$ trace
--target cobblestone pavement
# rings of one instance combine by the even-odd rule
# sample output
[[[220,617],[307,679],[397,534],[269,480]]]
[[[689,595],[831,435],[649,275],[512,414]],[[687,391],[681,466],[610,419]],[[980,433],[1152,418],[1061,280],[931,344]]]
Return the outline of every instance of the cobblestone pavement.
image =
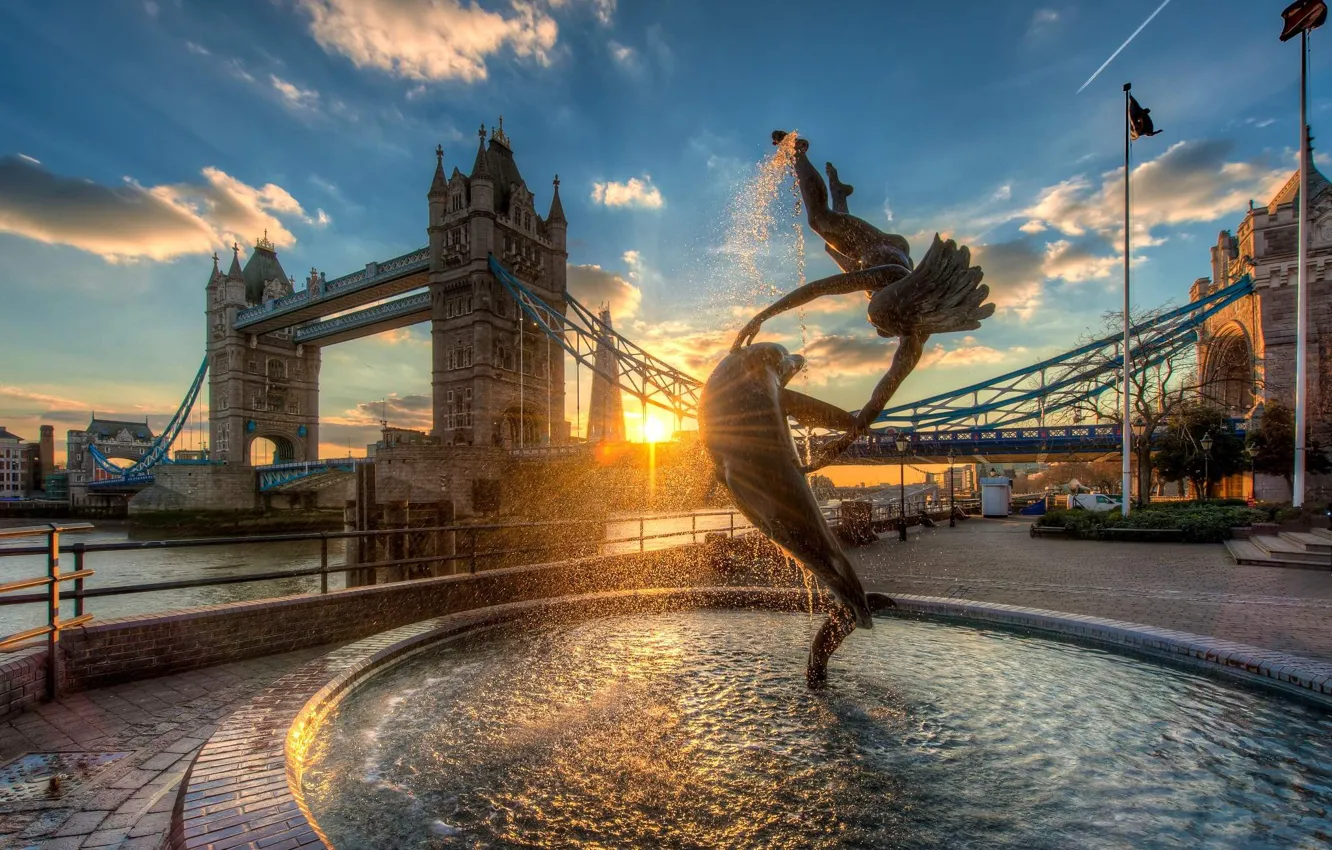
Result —
[[[46,850],[81,848],[152,850],[162,845],[180,780],[195,754],[219,723],[273,681],[304,662],[332,650],[331,646],[222,665],[160,678],[72,694],[0,723],[0,765],[24,754],[56,752],[131,753],[107,768],[84,788],[73,788],[56,803],[0,803],[0,848],[42,848]]]
[[[1017,605],[1123,620],[1202,634],[1332,662],[1332,571],[1235,565],[1223,545],[1083,541],[1028,537],[1030,519],[971,519],[959,522],[956,528],[914,529],[904,545],[894,534],[850,553],[869,590],[938,596]]]
[[[1198,633],[1332,661],[1332,572],[1234,565],[1223,546],[1030,539],[1027,520],[968,520],[953,527],[913,531],[906,545],[891,535],[851,553],[869,589],[1004,603],[1119,619]],[[225,718],[276,679],[306,661],[332,650],[331,645],[71,695],[0,723],[0,766],[25,753],[60,752],[129,753],[82,789],[72,789],[56,803],[7,804],[0,785],[0,848],[128,848],[156,850],[163,841],[178,784],[197,750]]]

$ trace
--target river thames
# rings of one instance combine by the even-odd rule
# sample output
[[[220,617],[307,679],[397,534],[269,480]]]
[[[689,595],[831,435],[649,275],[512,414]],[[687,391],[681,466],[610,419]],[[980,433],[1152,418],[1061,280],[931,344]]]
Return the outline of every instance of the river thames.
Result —
[[[197,548],[153,549],[87,553],[85,567],[97,574],[85,582],[88,589],[190,579],[217,578],[319,568],[321,544],[318,540],[247,544],[239,536],[234,543]],[[100,620],[195,607],[319,592],[320,578],[316,575],[158,591],[87,599],[84,609]],[[690,514],[613,516],[607,520],[605,537],[604,554],[639,551],[639,532],[648,537],[641,545],[644,550],[661,549],[703,539],[704,532],[749,527],[742,516],[713,508]],[[124,521],[94,521],[93,532],[62,535],[62,548],[78,543],[100,544],[177,539],[163,533],[133,533]],[[0,635],[11,634],[46,622],[44,603],[0,606]],[[0,556],[0,582],[11,582],[46,574],[46,555]],[[45,545],[44,537],[0,539],[0,553]],[[329,540],[329,566],[342,566],[345,558],[345,540]],[[0,519],[0,528],[40,525],[46,521]],[[344,589],[346,580],[341,572],[329,572],[329,590]],[[61,559],[61,572],[73,572],[75,564],[73,553],[63,553]],[[64,602],[63,616],[72,616],[72,600]],[[68,524],[79,520],[56,520]]]

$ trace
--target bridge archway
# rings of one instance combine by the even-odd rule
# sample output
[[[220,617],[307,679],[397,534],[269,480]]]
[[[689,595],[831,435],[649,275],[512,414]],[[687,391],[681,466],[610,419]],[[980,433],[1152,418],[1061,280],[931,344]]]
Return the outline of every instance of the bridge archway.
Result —
[[[295,444],[285,436],[273,434],[255,436],[250,439],[247,451],[247,458],[250,466],[256,466],[274,463],[283,463],[298,460]]]
[[[1234,415],[1245,415],[1253,406],[1256,389],[1256,372],[1253,346],[1245,329],[1237,323],[1233,322],[1224,327],[1211,341],[1206,350],[1202,365],[1205,393],[1209,400]]]
[[[545,429],[544,419],[538,415],[529,407],[525,409],[515,405],[506,409],[499,424],[499,443],[507,448],[542,446]]]

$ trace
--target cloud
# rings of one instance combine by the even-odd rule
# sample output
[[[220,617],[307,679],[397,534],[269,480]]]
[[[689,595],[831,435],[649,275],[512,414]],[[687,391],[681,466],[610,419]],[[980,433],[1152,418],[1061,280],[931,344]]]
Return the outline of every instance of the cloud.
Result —
[[[0,384],[0,401],[4,402],[7,414],[26,415],[47,414],[60,411],[75,412],[82,416],[88,415],[91,406],[84,401],[66,398],[17,386]]]
[[[590,198],[597,203],[615,207],[623,206],[655,209],[663,206],[664,200],[658,188],[652,185],[650,176],[645,174],[641,179],[634,177],[625,182],[595,182]]]
[[[228,69],[231,74],[241,80],[248,83],[255,83],[256,79],[246,68],[240,60],[235,58],[230,58],[226,64]]]
[[[90,180],[57,176],[30,161],[12,156],[0,158],[0,230],[50,244],[65,244],[96,254],[111,263],[141,259],[166,260],[180,255],[211,252],[220,245],[251,240],[265,230],[277,247],[291,246],[296,240],[278,216],[312,223],[294,197],[275,183],[255,188],[211,166],[202,170],[203,182],[145,187],[128,178],[120,186],[104,186]]]
[[[1284,164],[1259,160],[1248,162],[1231,161],[1233,143],[1227,140],[1178,141],[1158,157],[1138,165],[1133,170],[1133,222],[1135,243],[1145,246],[1155,227],[1212,221],[1245,208],[1251,197],[1270,197],[1289,176],[1290,169]],[[1075,237],[1091,233],[1122,242],[1124,171],[1120,168],[1102,174],[1099,184],[1079,175],[1042,190],[1035,203],[1021,214],[1028,219]]]
[[[312,110],[318,108],[320,96],[316,90],[302,88],[275,75],[270,75],[270,81],[272,86],[279,94],[284,102],[289,108],[303,110]]]
[[[613,322],[621,322],[637,316],[641,305],[642,290],[621,276],[595,265],[579,265],[569,264],[567,268],[568,289],[573,296],[590,309],[596,309],[603,304],[609,304]]]
[[[1061,20],[1061,13],[1055,9],[1041,8],[1036,10],[1029,24],[1026,34],[1027,38],[1035,38],[1044,35],[1052,30]]]
[[[186,41],[185,44],[187,50],[192,53],[206,56],[212,53],[205,47],[193,41]]]
[[[830,379],[884,373],[889,367],[896,344],[877,337],[845,334],[830,334],[811,339],[800,352],[808,359],[811,380],[817,383],[828,383]]]
[[[151,0],[145,0],[143,6],[146,13],[151,17],[156,17],[159,12],[159,5]]]
[[[633,73],[638,73],[641,69],[637,53],[633,48],[611,39],[608,43],[608,49],[611,56],[619,66]]]
[[[1006,184],[1001,186],[992,194],[991,199],[997,201],[1006,201],[1011,199],[1012,195],[1012,189],[1011,185]]]
[[[956,368],[998,364],[1010,360],[1029,359],[1029,350],[1023,346],[1017,346],[1004,350],[995,349],[978,343],[973,336],[965,336],[957,347],[950,349],[937,342],[924,352],[918,368]]]
[[[549,65],[559,30],[546,5],[538,3],[514,3],[508,15],[455,0],[298,0],[298,5],[309,15],[311,34],[325,51],[343,55],[359,68],[374,68],[414,82],[460,81],[470,83],[488,78],[487,60],[504,49],[542,65]],[[594,6],[609,18],[615,4],[602,2]]]
[[[321,418],[321,425],[327,424],[346,427],[378,426],[381,421],[386,419],[392,427],[410,428],[429,431],[432,427],[433,405],[431,396],[420,394],[412,394],[404,396],[391,394],[386,397],[360,402],[339,414]]]

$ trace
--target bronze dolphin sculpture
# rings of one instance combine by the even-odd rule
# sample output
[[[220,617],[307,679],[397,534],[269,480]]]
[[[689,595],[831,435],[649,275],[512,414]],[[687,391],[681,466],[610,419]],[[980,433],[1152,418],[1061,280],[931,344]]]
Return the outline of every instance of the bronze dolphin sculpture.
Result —
[[[830,591],[838,603],[813,642],[806,675],[812,688],[825,681],[827,659],[854,627],[873,628],[871,609],[858,576],[827,523],[810,488],[787,422],[788,416],[811,426],[845,429],[852,426],[852,416],[834,406],[785,388],[787,383],[806,365],[803,358],[774,343],[757,343],[733,350],[715,369],[702,390],[699,421],[703,442],[715,465],[718,480],[730,491],[739,510],[766,536],[801,563]]]

